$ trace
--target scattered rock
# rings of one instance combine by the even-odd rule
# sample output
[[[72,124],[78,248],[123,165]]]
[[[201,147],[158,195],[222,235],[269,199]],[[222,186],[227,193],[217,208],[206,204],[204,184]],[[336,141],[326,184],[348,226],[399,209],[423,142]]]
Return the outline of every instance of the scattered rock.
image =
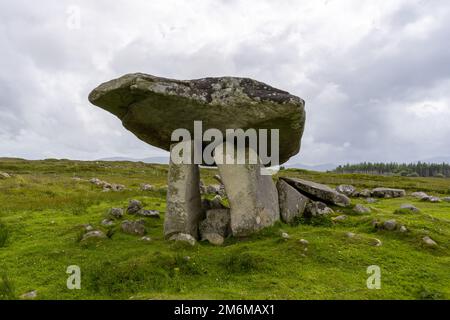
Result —
[[[368,189],[364,189],[360,191],[356,191],[354,194],[355,196],[369,198],[367,197],[371,197],[372,193],[372,191]]]
[[[438,197],[432,196],[428,196],[421,199],[421,201],[422,201],[434,203],[442,202],[440,201],[442,200]]]
[[[345,215],[340,215],[331,219],[335,222],[341,222],[346,220],[347,218],[347,216]]]
[[[421,212],[420,211],[418,208],[411,204],[403,204],[399,207],[402,209],[405,209],[415,213]]]
[[[380,226],[380,221],[379,221],[375,219],[371,222],[372,227],[377,228],[381,227]]]
[[[277,183],[277,187],[279,200],[281,220],[284,222],[289,224],[294,222],[297,218],[302,216],[305,211],[306,207],[310,200],[299,192],[294,188],[286,182],[280,179]]]
[[[131,200],[130,199],[129,204],[127,209],[127,213],[129,214],[133,214],[133,215],[138,213],[142,208],[142,203],[138,200],[133,200],[135,199]]]
[[[404,233],[405,233],[409,230],[403,225],[399,228],[399,232]]]
[[[370,244],[377,247],[382,246],[382,241],[376,238],[372,238],[371,240],[370,238]]]
[[[142,209],[138,211],[136,215],[143,217],[146,217],[159,219],[160,217],[160,212],[156,210],[152,210]]]
[[[211,209],[206,212],[206,218],[200,223],[199,228],[201,239],[206,239],[208,234],[218,234],[224,238],[228,236],[231,232],[231,224],[230,209]]]
[[[86,232],[87,231],[92,231],[93,229],[92,225],[88,224],[84,226]]]
[[[366,198],[366,202],[370,204],[378,202],[377,201],[377,200],[373,198],[369,197],[370,198]]]
[[[150,242],[152,239],[151,238],[147,236],[144,236],[140,239],[145,242]]]
[[[405,190],[401,189],[385,188],[376,188],[372,190],[371,195],[375,197],[382,198],[393,198],[404,197],[406,194]]]
[[[422,238],[423,243],[427,246],[432,247],[436,247],[437,245],[437,243],[428,236],[426,236]]]
[[[340,185],[336,187],[336,191],[343,194],[347,196],[351,196],[355,194],[356,188],[354,186],[350,185]]]
[[[120,184],[112,184],[105,181],[103,181],[97,178],[93,178],[89,180],[89,182],[97,186],[102,187],[104,192],[113,191],[121,191],[125,189],[125,186]]]
[[[325,204],[323,202],[315,201],[309,201],[305,209],[304,215],[307,217],[326,216],[334,213],[334,211]]]
[[[285,239],[289,239],[290,237],[288,233],[284,232],[282,232],[281,235],[282,238]]]
[[[424,192],[413,192],[411,195],[411,196],[416,198],[421,199],[428,197],[429,197],[428,194],[427,194]]]
[[[369,213],[371,212],[370,208],[368,208],[360,204],[356,204],[354,208],[354,211],[357,213],[362,214]]]
[[[355,233],[351,232],[347,232],[346,235],[346,237],[351,238],[353,238],[357,235]]]
[[[109,212],[109,215],[116,219],[118,219],[122,218],[124,214],[124,210],[121,208],[111,208]]]
[[[309,241],[305,239],[300,239],[299,242],[300,243],[305,246],[309,245]]]
[[[140,190],[143,191],[153,191],[154,189],[154,187],[150,184],[141,184],[140,186]]]
[[[5,172],[0,172],[0,179],[7,179],[11,177],[10,174],[9,174]]]
[[[331,204],[345,207],[350,205],[350,200],[347,196],[337,192],[329,187],[325,185],[313,182],[300,179],[283,177],[280,179],[282,179],[295,188],[300,192],[309,198],[318,199],[327,203]]]
[[[125,233],[138,235],[143,236],[145,233],[145,225],[144,227],[145,222],[142,220],[134,221],[130,221],[126,220],[122,222],[121,226],[121,230]]]
[[[388,220],[383,223],[383,229],[390,231],[395,230],[397,226],[397,224],[396,220],[390,219],[392,220]]]
[[[114,221],[113,221],[109,219],[104,219],[103,221],[102,219],[101,225],[106,226],[112,226],[114,225]]]
[[[106,238],[105,234],[101,231],[97,230],[93,230],[88,232],[83,236],[81,241],[85,241],[89,239],[94,239],[92,238],[101,239]]]
[[[29,300],[33,300],[33,299],[37,298],[37,291],[35,290],[28,292],[21,295],[21,299]]]
[[[202,240],[206,240],[211,244],[219,246],[223,244],[225,239],[224,238],[224,237],[219,234],[215,233],[208,233],[203,235]]]
[[[446,202],[450,202],[450,197],[446,197],[442,198],[442,200]]]
[[[175,234],[170,237],[169,240],[180,242],[185,242],[193,246],[197,243],[196,242],[195,238],[190,235],[191,234],[177,233],[179,234]]]

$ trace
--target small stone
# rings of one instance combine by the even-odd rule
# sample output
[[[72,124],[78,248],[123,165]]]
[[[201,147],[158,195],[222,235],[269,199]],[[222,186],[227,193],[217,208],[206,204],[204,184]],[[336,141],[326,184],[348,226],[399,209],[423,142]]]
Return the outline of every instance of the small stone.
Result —
[[[141,184],[140,186],[140,190],[143,191],[150,191],[154,190],[154,187],[150,184]]]
[[[159,219],[160,217],[160,212],[156,210],[152,210],[140,209],[137,214],[138,216],[154,218]]]
[[[37,296],[37,292],[38,291],[35,290],[31,291],[21,295],[21,298],[27,300],[31,300],[36,298]]]
[[[427,196],[429,197],[425,197],[420,200],[422,201],[434,203],[442,202],[440,201],[442,200],[438,197],[432,196]]]
[[[404,197],[406,194],[405,190],[401,189],[385,188],[376,188],[372,190],[371,195],[375,197],[382,198],[391,198]]]
[[[185,242],[193,246],[197,243],[196,242],[195,238],[188,234],[180,233],[176,234],[175,234],[170,237],[169,240],[180,242]]]
[[[404,233],[405,233],[409,230],[403,225],[399,228],[399,232]]]
[[[400,208],[403,209],[409,210],[410,211],[416,213],[420,212],[420,210],[416,207],[410,204],[402,204]]]
[[[121,184],[112,184],[111,186],[111,190],[116,192],[123,191],[125,188],[125,186]]]
[[[307,246],[308,244],[309,246],[309,241],[305,239],[300,239],[299,242],[300,243],[303,245]]]
[[[112,220],[108,219],[104,219],[103,221],[102,219],[101,225],[106,226],[113,226],[114,224],[114,222]]]
[[[370,244],[377,247],[382,246],[382,241],[376,238],[372,238],[370,241]]]
[[[357,213],[361,214],[370,213],[371,211],[370,209],[360,204],[356,204],[354,208],[354,211]]]
[[[372,191],[368,189],[364,189],[356,193],[360,197],[364,197],[366,198],[371,197],[372,193]]]
[[[336,191],[343,194],[347,196],[351,196],[355,193],[356,189],[354,186],[350,185],[340,185],[336,187]]]
[[[130,214],[137,214],[142,208],[142,203],[138,200],[132,199],[134,200],[130,200],[129,203],[127,210],[127,213]]]
[[[122,222],[121,226],[121,230],[126,233],[131,234],[133,234],[143,236],[145,233],[145,225],[144,227],[145,222],[142,220],[134,221],[130,221],[126,220]]]
[[[388,220],[383,223],[383,229],[390,231],[395,230],[397,226],[397,224],[396,220],[390,219],[392,220]]]
[[[326,216],[334,213],[334,211],[325,204],[323,202],[317,201],[311,201],[306,204],[305,212],[305,216],[309,217],[322,216]]]
[[[411,196],[416,198],[421,199],[429,197],[428,194],[427,194],[424,192],[413,192],[411,195]]]
[[[93,229],[94,228],[90,225],[86,225],[85,227],[85,231],[92,231]]]
[[[115,218],[118,219],[122,218],[124,214],[124,210],[121,208],[111,208],[109,212],[110,215]]]
[[[209,241],[209,243],[213,244],[218,246],[223,244],[224,242],[224,236],[223,238],[220,234],[214,233],[207,233],[209,234],[204,234],[202,235],[202,239]]]
[[[446,202],[450,202],[450,197],[446,197],[442,198],[442,200]]]
[[[282,238],[285,239],[289,239],[290,238],[289,234],[285,233],[287,232],[282,232],[281,235]]]
[[[346,220],[347,218],[347,216],[345,215],[340,215],[331,219],[335,222],[341,222]]]
[[[347,232],[346,235],[348,238],[353,238],[357,235],[355,233],[351,232]]]
[[[104,233],[101,231],[97,230],[93,230],[86,233],[83,237],[81,241],[85,241],[89,239],[96,238],[101,239],[106,237]]]
[[[428,236],[426,236],[422,238],[423,243],[427,246],[432,247],[436,247],[437,245],[437,243]]]
[[[145,242],[150,242],[152,239],[151,238],[147,236],[144,236],[140,239]]]
[[[377,200],[373,198],[369,197],[370,198],[366,198],[366,202],[370,204],[378,202],[377,201]]]

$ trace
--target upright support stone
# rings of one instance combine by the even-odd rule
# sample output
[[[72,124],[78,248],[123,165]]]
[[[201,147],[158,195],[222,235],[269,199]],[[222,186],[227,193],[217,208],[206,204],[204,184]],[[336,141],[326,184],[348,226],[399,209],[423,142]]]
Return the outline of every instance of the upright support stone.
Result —
[[[270,175],[261,175],[261,170],[263,167],[260,163],[258,155],[255,157],[259,160],[257,164],[230,164],[230,158],[236,162],[236,154],[231,147],[223,150],[223,146],[228,144],[223,144],[216,148],[215,159],[230,203],[231,229],[234,236],[246,236],[265,227],[273,225],[280,218],[277,189]],[[256,152],[247,148],[245,152],[248,155]],[[222,159],[228,158],[227,163]],[[218,150],[224,151],[222,155]]]
[[[171,151],[171,159],[169,165],[167,198],[166,211],[164,225],[164,237],[169,238],[175,234],[180,233],[189,234],[197,239],[198,237],[198,224],[203,218],[203,214],[201,206],[200,186],[200,180],[199,167],[191,162],[191,164],[187,163],[180,164],[176,163],[172,160],[172,152],[176,146],[181,147],[192,148],[191,142],[187,141],[172,146]]]

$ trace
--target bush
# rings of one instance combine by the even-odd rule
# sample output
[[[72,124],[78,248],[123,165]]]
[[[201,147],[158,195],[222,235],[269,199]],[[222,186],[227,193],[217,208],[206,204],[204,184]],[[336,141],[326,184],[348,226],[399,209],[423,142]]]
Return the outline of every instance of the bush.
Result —
[[[8,229],[6,225],[0,222],[0,248],[5,246],[8,238],[9,237],[9,233]]]

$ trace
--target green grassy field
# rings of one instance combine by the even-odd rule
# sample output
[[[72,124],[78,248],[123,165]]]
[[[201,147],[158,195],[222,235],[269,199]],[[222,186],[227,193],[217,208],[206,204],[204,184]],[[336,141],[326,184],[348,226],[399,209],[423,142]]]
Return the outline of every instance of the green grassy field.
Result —
[[[17,298],[28,291],[37,290],[37,299],[450,299],[450,202],[424,203],[409,197],[398,199],[384,199],[372,204],[364,204],[373,210],[370,214],[356,214],[350,209],[335,208],[336,215],[347,214],[349,219],[339,223],[323,220],[307,225],[290,226],[280,223],[245,239],[227,239],[223,247],[216,247],[202,241],[193,247],[163,240],[162,232],[165,200],[167,166],[122,162],[84,162],[64,160],[27,161],[14,159],[1,159],[0,170],[12,174],[11,179],[0,179],[0,299]],[[335,186],[342,183],[352,184],[358,188],[382,186],[404,188],[407,192],[422,191],[439,196],[450,195],[450,179],[391,177],[321,173],[298,170],[283,170],[280,175],[299,177]],[[147,219],[146,230],[152,241],[144,242],[140,237],[121,233],[119,221],[106,239],[84,243],[79,241],[84,224],[91,224],[94,228],[107,231],[100,223],[110,207],[126,207],[130,199],[140,199],[147,209],[161,210],[162,219]],[[371,226],[374,219],[380,220],[395,219],[405,225],[409,231],[405,233],[394,231],[378,231]],[[85,180],[77,181],[73,177],[88,179],[95,177],[106,181],[125,185],[127,190],[120,192],[106,192]],[[369,290],[366,285],[367,275],[366,270],[369,265],[378,265],[381,269],[381,290]],[[68,265],[78,265],[81,269],[81,290],[69,290],[66,286]],[[412,203],[422,211],[405,215],[393,214],[403,203]],[[206,185],[213,182],[214,169],[204,169],[201,176]],[[437,248],[424,247],[421,239],[427,234],[439,244]],[[140,183],[150,183],[157,188],[153,191],[140,191]],[[382,246],[373,246],[374,237],[382,241]],[[365,203],[364,199],[352,199],[352,204]],[[288,232],[290,239],[282,239],[281,232]],[[308,239],[309,245],[300,244],[299,239]],[[346,232],[355,232],[356,237],[348,238]],[[124,219],[135,219],[126,215]]]

